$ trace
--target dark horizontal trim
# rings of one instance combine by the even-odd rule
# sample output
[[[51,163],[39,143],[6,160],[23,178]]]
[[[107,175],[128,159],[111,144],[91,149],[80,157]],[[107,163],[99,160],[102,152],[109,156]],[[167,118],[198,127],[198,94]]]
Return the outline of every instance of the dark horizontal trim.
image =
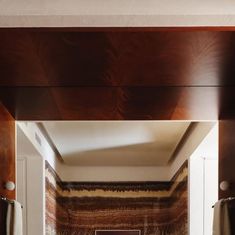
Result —
[[[60,85],[1,85],[1,82],[0,84],[0,89],[5,88],[10,88],[25,89],[29,88],[30,89],[51,88],[235,88],[235,84],[229,85],[184,85],[139,85],[62,85],[64,84]]]
[[[67,191],[74,190],[82,190],[93,191],[99,189],[99,190],[110,191],[122,192],[131,191],[152,191],[167,190],[171,187],[171,182],[151,182],[147,181],[147,182],[142,181],[140,182],[61,182],[61,183],[63,190],[69,190]]]
[[[69,207],[73,208],[75,210],[93,210],[91,211],[100,210],[106,210],[107,208],[110,210],[119,208],[126,209],[135,209],[138,207],[139,210],[141,208],[146,209],[153,209],[157,207],[163,208],[164,206],[164,209],[171,207],[171,202],[175,199],[168,197],[163,198],[157,197],[147,197],[149,198],[143,197],[130,198],[110,197],[64,197],[58,196],[56,201],[60,203],[58,204],[64,204]]]
[[[194,31],[235,31],[235,26],[192,26],[186,27],[188,26],[160,27],[161,26],[155,27],[151,27],[145,26],[147,27],[8,27],[4,27],[0,28],[0,31],[30,31],[43,32],[41,31],[50,32],[159,32],[164,31],[162,32],[174,31],[180,32],[179,31],[185,32]]]

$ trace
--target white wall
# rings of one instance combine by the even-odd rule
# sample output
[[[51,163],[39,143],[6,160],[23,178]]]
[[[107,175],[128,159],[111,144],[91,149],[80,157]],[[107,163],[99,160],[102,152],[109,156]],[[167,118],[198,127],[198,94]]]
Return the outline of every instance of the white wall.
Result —
[[[163,167],[86,167],[70,166],[64,165],[62,174],[61,174],[63,181],[80,181],[95,182],[104,181],[108,182],[113,181],[169,181],[169,166]]]
[[[44,185],[44,180],[45,182],[43,171],[44,173],[44,162],[40,156],[17,156],[17,199],[23,206],[23,214],[24,220],[23,218],[24,228],[24,235],[40,235],[44,234],[44,209],[43,211],[44,205],[44,198],[45,194]]]
[[[16,199],[20,202],[23,207],[23,233],[24,235],[28,235],[27,228],[27,163],[25,158],[22,158],[17,156],[16,165],[16,172],[17,170],[16,179]]]
[[[190,157],[189,166],[189,211],[190,231],[190,235],[211,235],[212,233],[213,211],[212,207],[218,199],[218,125],[215,125],[213,129],[209,133],[203,141],[197,148]]]
[[[17,163],[16,167],[17,171],[16,184],[16,194],[17,199],[23,206],[23,213],[24,235],[43,235],[45,230],[45,167],[43,159],[19,128],[17,128]]]
[[[36,150],[43,158],[43,159],[48,161],[51,166],[55,169],[59,176],[60,174],[61,176],[61,171],[62,165],[61,163],[56,156],[56,155],[53,150],[50,146],[46,139],[37,126],[35,122],[17,122],[18,127],[24,134],[27,137],[30,142],[29,146],[24,146],[23,142],[18,144],[18,146],[23,149],[22,150],[29,148],[31,144]]]
[[[194,154],[190,157],[189,165],[189,211],[190,231],[190,235],[204,235],[203,230],[204,232],[204,196],[203,194],[204,190],[203,178],[204,172],[203,167],[204,163],[203,159],[200,155]]]
[[[204,160],[205,168],[204,190],[204,205],[205,203],[204,210],[204,235],[208,235],[212,234],[213,214],[214,211],[212,207],[218,199],[218,159],[206,159]]]

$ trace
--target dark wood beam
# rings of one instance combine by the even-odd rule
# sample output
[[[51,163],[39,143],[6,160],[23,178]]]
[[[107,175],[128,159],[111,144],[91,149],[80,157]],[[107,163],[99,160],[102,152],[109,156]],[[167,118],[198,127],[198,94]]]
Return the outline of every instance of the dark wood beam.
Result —
[[[88,87],[84,88],[78,87],[57,87],[55,88],[25,87],[11,88],[0,88],[0,98],[16,120],[217,120],[219,115],[219,96],[222,88],[200,87],[136,87],[126,88],[104,87]]]
[[[170,86],[174,87],[183,86],[222,86],[235,85],[234,77],[235,73],[235,32],[209,31],[140,31],[136,32],[122,31],[99,31],[81,32],[65,30],[59,31],[50,31],[39,29],[29,29],[25,30],[16,30],[0,31],[0,67],[1,73],[0,86],[63,86],[77,86],[81,87],[92,86],[110,86],[117,87],[148,86],[153,87]]]

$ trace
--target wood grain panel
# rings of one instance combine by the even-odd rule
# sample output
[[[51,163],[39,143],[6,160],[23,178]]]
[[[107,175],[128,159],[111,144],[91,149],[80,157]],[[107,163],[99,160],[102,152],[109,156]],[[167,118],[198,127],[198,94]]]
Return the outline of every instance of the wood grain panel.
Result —
[[[218,119],[218,110],[220,89],[216,87],[166,87],[162,88],[156,87],[133,87],[127,88],[105,87],[68,87],[46,88],[33,87],[23,88],[20,87],[16,88],[8,88],[0,89],[0,97],[7,108],[17,120],[172,120],[214,120]]]
[[[11,181],[15,182],[15,121],[1,103],[0,104],[0,123],[1,121],[0,130],[0,162],[1,162],[0,167],[0,195],[1,195],[8,198],[13,199],[15,198],[15,190],[13,191],[6,190],[4,187],[4,183],[7,181]]]
[[[224,191],[220,190],[219,193],[219,197],[221,198],[234,197],[235,195],[235,176],[234,172],[235,160],[235,140],[234,136],[235,130],[235,119],[230,119],[232,120],[223,120],[219,121],[219,182],[226,181],[228,181],[230,184],[229,190]],[[232,234],[235,234],[235,201],[230,201],[229,204],[230,209],[232,230]]]
[[[18,29],[0,30],[0,72],[1,98],[14,117],[19,120],[93,120],[97,120],[174,119],[192,119],[205,120],[233,115],[227,100],[232,103],[234,99],[233,91],[226,88],[235,84],[234,78],[235,74],[235,32],[219,30],[179,29],[156,28],[152,29],[82,29],[61,29]]]
[[[58,110],[57,105],[54,101],[50,89],[42,89],[37,87],[31,88],[18,88],[0,88],[0,98],[9,111],[13,116],[14,118],[21,117],[21,120],[43,120],[60,119],[61,116]]]
[[[6,190],[4,186],[7,181],[11,181],[15,182],[15,123],[13,118],[12,117],[1,103],[0,104],[0,195],[4,197],[6,197],[10,199],[15,199],[15,189],[14,191],[10,191]],[[5,202],[0,200],[0,232],[1,234],[5,234],[6,215],[7,205]]]
[[[117,31],[111,30],[83,32],[79,31],[70,31],[63,29],[57,31],[29,29],[27,30],[0,30],[0,68],[1,72],[0,85],[9,86],[214,86],[235,84],[233,77],[235,73],[234,64],[235,32],[203,31],[136,31]]]
[[[130,29],[126,28],[72,29],[0,29],[0,69],[1,73],[0,82],[0,98],[15,119],[20,120],[170,120],[195,119],[199,120],[230,119],[229,123],[233,124],[235,117],[234,107],[235,103],[235,33],[233,28],[148,28]],[[224,146],[228,146],[226,151],[233,151],[230,142],[227,138],[232,134],[226,124],[221,131],[221,169],[225,172],[228,164],[234,161],[229,157],[223,157]]]
[[[220,166],[220,172],[219,170],[220,178],[220,182],[224,180],[231,182],[231,186],[229,190],[225,191],[220,191],[220,197],[224,197],[235,196],[235,176],[234,172],[235,160],[235,138],[233,138],[235,131],[235,121],[231,119],[232,120],[220,120],[219,123],[219,144]]]

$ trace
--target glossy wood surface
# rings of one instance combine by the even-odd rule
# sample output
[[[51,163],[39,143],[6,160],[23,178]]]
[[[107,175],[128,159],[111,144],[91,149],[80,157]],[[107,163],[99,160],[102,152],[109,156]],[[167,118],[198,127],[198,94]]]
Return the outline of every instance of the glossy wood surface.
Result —
[[[11,181],[15,182],[15,122],[11,115],[9,113],[0,102],[0,195],[4,197],[6,197],[10,199],[15,199],[15,189],[14,191],[10,191],[5,189],[5,184],[7,181]],[[5,234],[6,216],[7,205],[5,201],[0,200],[0,234]]]
[[[232,184],[228,191],[224,191],[220,190],[220,197],[224,198],[225,197],[234,196],[235,198],[235,176],[234,172],[235,160],[235,140],[234,136],[235,130],[235,121],[233,120],[221,120],[219,123],[219,146],[220,164],[219,172],[220,178],[220,182],[225,181],[231,182]]]
[[[14,198],[15,194],[7,192],[2,187],[5,180],[15,180],[14,139],[14,121],[11,116],[18,120],[185,120],[215,120],[220,119],[220,137],[219,141],[220,169],[220,181],[225,180],[231,181],[232,186],[228,192],[220,192],[221,198],[235,195],[235,176],[234,172],[235,160],[235,142],[233,137],[235,129],[235,28],[210,28],[206,29],[194,28],[173,28],[117,29],[58,29],[0,29],[0,99],[11,114],[1,105],[0,110],[0,157],[1,162],[0,166],[1,194]]]
[[[0,81],[1,91],[0,95],[3,102],[17,120],[86,120],[161,119],[216,119],[224,114],[229,116],[226,99],[234,100],[233,93],[225,88],[235,85],[234,77],[235,73],[235,33],[231,31],[207,31],[178,29],[169,31],[160,29],[137,31],[133,29],[125,30],[101,30],[87,31],[63,29],[48,29],[0,30],[0,66],[1,74]]]
[[[13,30],[9,31],[0,31],[0,65],[1,72],[0,85],[9,86],[214,86],[235,84],[233,77],[235,73],[234,68],[235,32],[197,31],[187,32],[183,31],[171,32],[163,31],[151,32],[128,32],[124,31],[112,32],[82,32],[38,31],[32,30],[24,31]]]
[[[234,169],[235,163],[235,140],[234,136],[235,130],[235,122],[234,118],[229,120],[221,120],[219,123],[219,182],[226,181],[230,184],[229,189],[225,191],[220,190],[219,193],[219,197],[222,198],[235,197],[235,167]],[[229,202],[231,224],[232,228],[232,234],[235,234],[235,201],[233,201]]]
[[[7,181],[11,181],[15,182],[15,121],[9,113],[3,106],[0,102],[0,195],[4,197],[6,197],[10,199],[14,199],[15,197],[15,190],[12,191],[6,190],[4,186]]]
[[[105,87],[71,87],[49,88],[27,87],[21,88],[8,88],[0,89],[0,97],[9,110],[17,120],[169,120],[183,120],[181,119],[211,120],[218,119],[218,100],[220,89],[212,87],[133,87],[127,88]]]
[[[15,119],[20,120],[179,120],[186,119],[207,120],[235,118],[235,78],[235,33],[232,28],[226,31],[222,28],[207,29],[169,28],[121,29],[0,29],[0,98]]]

